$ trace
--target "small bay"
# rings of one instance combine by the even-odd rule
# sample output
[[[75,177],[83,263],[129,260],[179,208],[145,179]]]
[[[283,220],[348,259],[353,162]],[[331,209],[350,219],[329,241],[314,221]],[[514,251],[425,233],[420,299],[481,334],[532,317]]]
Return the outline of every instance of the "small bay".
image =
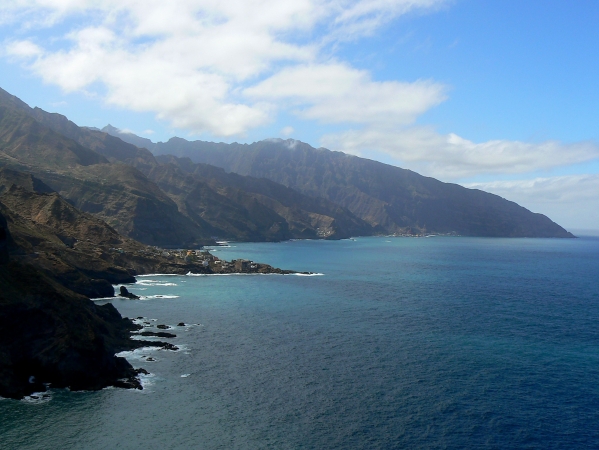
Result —
[[[143,392],[109,388],[98,392],[50,391],[50,398],[26,401],[0,400],[0,448],[38,449],[45,448],[101,449],[125,448],[277,448],[598,448],[599,440],[599,239],[588,237],[577,239],[497,239],[450,237],[411,238],[373,237],[339,241],[294,241],[278,243],[233,243],[213,250],[222,259],[246,258],[286,269],[315,272],[320,275],[143,276],[129,289],[143,300],[111,299],[123,316],[142,317],[152,325],[171,325],[177,352],[141,349],[126,355],[134,366],[148,369]]]

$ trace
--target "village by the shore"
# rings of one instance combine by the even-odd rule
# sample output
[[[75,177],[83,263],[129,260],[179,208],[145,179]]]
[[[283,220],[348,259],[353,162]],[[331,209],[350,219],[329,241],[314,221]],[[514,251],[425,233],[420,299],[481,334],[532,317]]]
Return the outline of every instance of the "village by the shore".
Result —
[[[158,258],[168,263],[169,269],[168,273],[176,273],[185,274],[189,272],[200,274],[233,274],[237,273],[248,274],[293,274],[297,273],[310,274],[310,272],[299,272],[291,270],[286,270],[274,267],[268,264],[261,263],[245,259],[236,259],[228,261],[215,256],[206,249],[167,249],[149,246],[144,249],[135,251],[141,256]],[[110,252],[117,252],[124,255],[128,252],[120,248],[111,248]],[[139,271],[136,275],[143,275]]]

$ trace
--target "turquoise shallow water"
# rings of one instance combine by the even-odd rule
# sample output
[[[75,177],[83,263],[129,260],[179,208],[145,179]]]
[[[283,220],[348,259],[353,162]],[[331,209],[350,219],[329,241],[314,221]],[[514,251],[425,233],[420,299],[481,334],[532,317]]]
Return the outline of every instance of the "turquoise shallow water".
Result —
[[[150,297],[143,301],[113,300],[123,316],[143,316],[172,326],[181,321],[198,325],[176,330],[180,352],[140,351],[128,356],[134,365],[151,371],[144,392],[111,389],[90,393],[52,392],[51,399],[41,402],[0,401],[0,448],[71,448],[76,449],[151,448],[599,448],[599,239],[587,238],[573,240],[438,238],[361,238],[339,242],[301,241],[272,244],[234,244],[215,253],[227,259],[242,257],[281,267],[324,273],[315,277],[279,276],[143,277],[130,291]],[[153,356],[154,362],[145,361],[142,356]]]

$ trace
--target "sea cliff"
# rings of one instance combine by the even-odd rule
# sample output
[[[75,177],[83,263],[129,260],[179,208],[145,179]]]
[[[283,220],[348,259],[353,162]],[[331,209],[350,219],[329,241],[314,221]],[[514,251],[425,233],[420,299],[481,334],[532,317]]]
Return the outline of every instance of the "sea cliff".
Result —
[[[97,228],[97,220],[68,207],[54,194],[34,194],[20,192],[37,198],[41,205],[52,204],[54,213],[67,211],[78,220],[63,223],[62,227],[49,234],[42,233],[44,226],[40,225],[35,235],[22,216],[9,216],[10,222],[0,212],[0,397],[17,399],[44,390],[49,386],[74,390],[97,390],[109,386],[142,389],[138,374],[147,372],[143,369],[134,369],[126,359],[114,355],[118,352],[146,346],[162,347],[166,350],[177,350],[172,344],[158,341],[132,340],[130,334],[142,328],[129,319],[123,318],[111,304],[97,305],[86,294],[114,296],[113,282],[126,283],[135,282],[134,275],[152,272],[181,274],[190,273],[292,273],[266,265],[246,261],[224,262],[206,252],[181,257],[182,253],[147,247],[130,239],[122,238],[108,228]],[[110,240],[93,240],[104,232],[119,240],[119,248],[110,247]],[[76,230],[82,227],[89,238],[78,240]],[[63,242],[53,237],[62,231]],[[67,233],[68,223],[77,224]],[[12,211],[0,202],[2,211]],[[43,220],[51,221],[51,214]],[[20,207],[21,213],[28,208]],[[35,217],[44,216],[38,212]]]

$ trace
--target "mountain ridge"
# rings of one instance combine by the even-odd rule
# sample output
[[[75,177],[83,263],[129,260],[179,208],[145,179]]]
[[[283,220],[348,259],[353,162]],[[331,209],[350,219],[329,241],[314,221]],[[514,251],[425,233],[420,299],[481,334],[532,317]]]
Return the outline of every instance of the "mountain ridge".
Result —
[[[5,165],[20,170],[31,171],[40,179],[81,210],[97,215],[123,234],[151,245],[172,246],[192,246],[215,242],[214,237],[231,240],[276,241],[297,238],[341,238],[356,234],[372,234],[369,226],[332,203],[318,205],[318,212],[306,210],[305,205],[317,205],[303,197],[304,208],[289,209],[282,206],[277,194],[288,189],[280,185],[267,194],[255,195],[229,185],[226,180],[216,183],[205,174],[182,173],[178,164],[175,169],[163,167],[148,150],[139,148],[101,131],[78,126],[60,114],[46,112],[38,108],[31,108],[23,102],[5,91],[0,90],[0,105],[12,113],[12,118],[31,122],[46,133],[62,137],[61,145],[51,147],[55,159],[64,158],[61,149],[70,146],[84,149],[97,159],[91,165],[70,164],[68,171],[62,170],[59,164],[44,167],[44,161],[35,158],[23,159],[18,153],[13,157],[0,153]],[[296,198],[301,200],[302,195],[298,193]],[[11,127],[6,126],[7,134]],[[182,188],[189,191],[182,193]]]
[[[390,234],[417,234],[436,233],[475,236],[519,237],[575,237],[543,214],[534,213],[515,203],[492,194],[423,176],[409,170],[322,148],[316,149],[297,140],[268,139],[250,144],[229,144],[171,138],[168,142],[153,143],[150,148],[158,157],[169,154],[181,158],[187,157],[193,162],[220,167],[227,172],[271,180],[313,197],[322,197],[347,209],[374,228]],[[117,133],[122,139],[141,142],[129,133]],[[114,127],[107,130],[115,133]]]
[[[121,233],[151,245],[186,246],[214,242],[214,238],[248,241],[276,241],[297,238],[317,238],[336,239],[358,235],[387,234],[415,235],[436,234],[507,237],[574,237],[544,215],[534,213],[499,196],[426,177],[405,169],[309,145],[295,140],[268,139],[250,144],[226,144],[171,138],[167,143],[156,143],[109,126],[102,130],[80,127],[61,115],[31,107],[0,89],[0,165],[30,172],[78,208],[100,217]],[[138,145],[147,145],[152,151]]]

